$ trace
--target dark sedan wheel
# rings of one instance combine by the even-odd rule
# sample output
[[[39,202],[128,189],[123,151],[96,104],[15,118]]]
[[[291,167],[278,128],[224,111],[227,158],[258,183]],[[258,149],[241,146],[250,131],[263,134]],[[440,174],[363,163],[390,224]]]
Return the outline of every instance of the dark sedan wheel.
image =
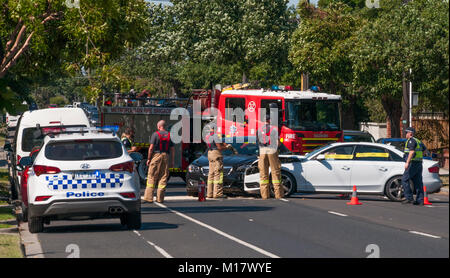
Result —
[[[387,183],[385,187],[385,193],[388,198],[392,201],[394,201],[398,202],[404,200],[404,191],[402,185],[402,176],[393,176]]]

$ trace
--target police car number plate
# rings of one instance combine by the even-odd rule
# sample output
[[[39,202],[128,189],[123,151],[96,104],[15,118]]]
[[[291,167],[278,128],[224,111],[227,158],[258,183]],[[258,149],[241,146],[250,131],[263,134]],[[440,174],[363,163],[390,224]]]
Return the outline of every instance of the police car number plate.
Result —
[[[97,173],[95,172],[78,172],[74,173],[74,178],[77,179],[96,179],[97,177]]]

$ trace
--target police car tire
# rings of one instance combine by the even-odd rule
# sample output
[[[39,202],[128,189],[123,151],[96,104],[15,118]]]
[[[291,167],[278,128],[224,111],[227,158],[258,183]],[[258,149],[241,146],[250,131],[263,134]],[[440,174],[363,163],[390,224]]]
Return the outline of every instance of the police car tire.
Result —
[[[30,233],[38,233],[43,232],[44,228],[44,223],[42,217],[31,217],[28,222],[28,226]]]
[[[140,229],[141,227],[142,222],[141,221],[141,213],[139,212],[132,212],[134,213],[130,213],[126,214],[125,218],[126,225],[128,229]]]
[[[22,202],[21,207],[22,212],[21,221],[25,223],[28,222],[28,209]]]

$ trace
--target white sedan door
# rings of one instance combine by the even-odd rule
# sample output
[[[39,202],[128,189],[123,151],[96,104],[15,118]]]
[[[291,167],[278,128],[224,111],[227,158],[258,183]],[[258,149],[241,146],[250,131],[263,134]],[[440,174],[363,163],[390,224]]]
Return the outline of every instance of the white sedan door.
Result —
[[[305,184],[300,185],[300,191],[337,192],[351,191],[351,177],[354,165],[353,156],[354,145],[345,145],[328,149],[313,158],[302,163],[305,176]]]
[[[357,187],[358,192],[376,193],[380,193],[384,192],[384,187],[389,177],[392,177],[392,171],[399,170],[397,169],[403,165],[397,161],[393,161],[389,151],[383,148],[369,145],[360,145],[356,147],[354,159],[355,163],[351,180],[351,183]]]

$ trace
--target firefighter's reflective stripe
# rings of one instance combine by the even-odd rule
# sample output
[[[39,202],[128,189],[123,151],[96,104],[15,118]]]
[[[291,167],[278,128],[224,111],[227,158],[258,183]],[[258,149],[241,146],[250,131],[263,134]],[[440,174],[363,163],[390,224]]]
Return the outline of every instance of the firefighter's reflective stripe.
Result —
[[[172,172],[187,172],[187,170],[183,170],[180,168],[169,168],[169,171]]]
[[[353,159],[353,155],[336,154],[326,154],[325,157],[325,159]]]
[[[387,158],[389,157],[389,153],[356,153],[356,157],[359,158],[365,158],[376,157]]]

